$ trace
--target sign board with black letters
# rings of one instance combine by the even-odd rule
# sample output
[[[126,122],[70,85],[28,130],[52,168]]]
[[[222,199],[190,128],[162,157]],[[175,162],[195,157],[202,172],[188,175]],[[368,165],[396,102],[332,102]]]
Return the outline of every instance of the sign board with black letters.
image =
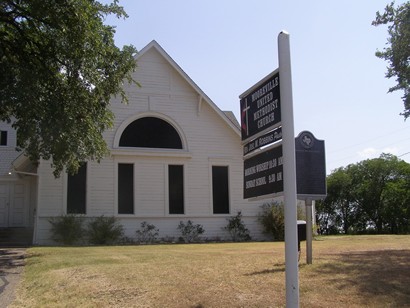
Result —
[[[242,141],[246,142],[257,136],[266,132],[271,129],[280,125],[281,119],[280,97],[279,84],[279,70],[277,69],[256,84],[241,95],[240,96],[241,126],[241,131]]]
[[[283,192],[284,187],[283,180],[283,161],[282,146],[281,144],[275,147],[270,148],[251,157],[244,160],[244,199],[253,198],[266,195],[278,194]]]
[[[244,156],[251,153],[257,149],[259,149],[259,148],[281,140],[282,138],[282,129],[283,128],[279,127],[278,128],[254,139],[248,143],[244,145],[243,150],[243,154]]]
[[[316,200],[323,199],[327,195],[326,182],[325,144],[323,140],[316,139],[312,133],[308,131],[303,131],[295,138],[296,166],[297,188],[297,195],[300,200],[307,199]]]

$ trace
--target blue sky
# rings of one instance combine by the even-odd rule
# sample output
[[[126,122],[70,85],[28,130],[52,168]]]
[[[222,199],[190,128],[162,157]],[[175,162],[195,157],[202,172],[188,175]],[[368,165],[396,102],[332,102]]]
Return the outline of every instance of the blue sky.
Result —
[[[395,82],[385,78],[387,62],[374,56],[376,49],[382,50],[385,46],[387,37],[387,26],[375,27],[371,25],[377,11],[383,11],[389,1],[359,0],[328,1],[228,0],[209,0],[205,1],[183,0],[124,0],[120,2],[130,17],[126,20],[109,18],[106,23],[116,26],[116,43],[119,47],[130,43],[140,50],[154,38],[209,97],[223,110],[232,110],[239,120],[239,95],[278,67],[277,35],[284,29],[290,34],[293,88],[295,134],[308,129],[319,139],[325,140],[327,172],[369,158],[377,157],[383,152],[390,153],[410,162],[410,123],[399,114],[403,111],[402,93],[386,93]],[[406,1],[395,1],[399,4]]]

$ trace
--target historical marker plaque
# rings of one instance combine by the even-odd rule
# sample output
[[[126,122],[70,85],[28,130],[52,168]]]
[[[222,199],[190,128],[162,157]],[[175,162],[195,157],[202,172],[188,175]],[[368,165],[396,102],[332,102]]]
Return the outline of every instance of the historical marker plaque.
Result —
[[[309,198],[313,200],[322,199],[326,196],[327,191],[326,186],[326,175],[325,152],[325,148],[324,141],[316,139],[310,131],[302,131],[295,139],[296,164],[297,186],[297,194],[299,199],[304,199]]]

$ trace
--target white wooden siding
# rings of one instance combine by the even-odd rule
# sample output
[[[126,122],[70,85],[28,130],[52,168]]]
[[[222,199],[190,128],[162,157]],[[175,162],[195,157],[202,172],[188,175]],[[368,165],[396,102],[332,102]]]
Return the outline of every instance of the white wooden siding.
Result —
[[[239,135],[218,112],[203,100],[199,109],[199,94],[168,62],[154,47],[138,58],[138,68],[133,77],[141,84],[141,88],[134,85],[124,85],[129,99],[129,104],[121,104],[117,98],[112,99],[111,108],[115,115],[114,128],[103,133],[108,145],[114,153],[99,163],[90,162],[88,166],[87,193],[87,216],[91,217],[116,215],[125,227],[127,237],[135,238],[135,232],[143,221],[153,223],[160,231],[160,237],[173,237],[177,239],[180,235],[177,227],[180,221],[190,220],[203,225],[206,232],[202,237],[211,239],[216,238],[226,239],[229,235],[223,229],[229,217],[235,215],[240,210],[244,216],[244,220],[253,237],[259,239],[263,238],[257,218],[262,202],[250,202],[242,198],[243,165],[241,140]],[[121,155],[113,146],[115,137],[122,123],[141,114],[162,115],[176,123],[186,138],[186,149],[178,152],[190,154],[166,156],[167,150],[152,150],[156,155],[143,155],[141,151],[136,155]],[[37,244],[51,243],[47,218],[64,214],[64,194],[66,182],[65,177],[54,179],[49,162],[41,162],[39,169],[39,203],[37,237]],[[211,187],[211,165],[229,165],[229,176],[231,213],[227,215],[213,215]],[[134,163],[135,214],[117,215],[117,170],[119,162]],[[167,170],[169,164],[177,164],[184,165],[185,215],[168,215]]]
[[[48,161],[41,160],[38,169],[38,176],[39,180],[38,187],[38,202],[37,215],[40,217],[48,217],[57,216],[65,214],[64,203],[65,197],[63,188],[66,181],[64,179],[64,174],[59,178],[55,178],[52,173],[51,163]]]

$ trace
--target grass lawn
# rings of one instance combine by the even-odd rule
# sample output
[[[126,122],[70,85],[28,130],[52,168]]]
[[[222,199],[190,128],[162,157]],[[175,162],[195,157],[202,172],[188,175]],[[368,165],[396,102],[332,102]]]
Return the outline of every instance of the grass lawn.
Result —
[[[284,243],[253,243],[246,243],[132,246],[88,247],[35,247],[29,249],[24,274],[13,307],[241,307],[282,307],[286,305],[285,286]],[[319,238],[313,242],[313,265],[306,265],[305,242],[302,243],[302,252],[299,269],[300,307],[410,307],[410,236],[375,235],[371,236],[331,236]]]

